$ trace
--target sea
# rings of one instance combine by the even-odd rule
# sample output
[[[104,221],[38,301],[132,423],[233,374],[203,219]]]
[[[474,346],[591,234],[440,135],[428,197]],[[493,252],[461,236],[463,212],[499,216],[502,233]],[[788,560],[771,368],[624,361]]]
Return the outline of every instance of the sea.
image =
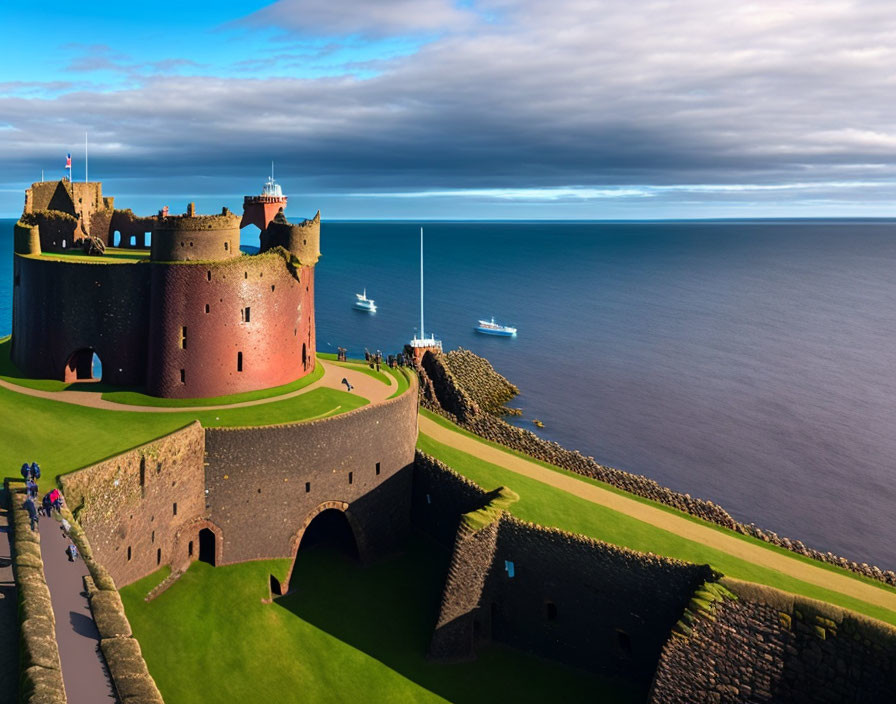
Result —
[[[487,358],[522,391],[511,404],[524,412],[515,423],[612,466],[650,477],[671,488],[719,503],[738,519],[884,569],[896,566],[896,220],[748,220],[649,222],[324,222],[315,277],[318,351],[331,352],[344,345],[354,357],[369,351],[397,352],[420,329],[419,227],[425,230],[425,331],[441,338],[446,349],[463,347]],[[0,221],[0,336],[10,333],[12,220]],[[516,338],[493,338],[473,332],[478,318],[492,318],[519,328]],[[354,295],[365,289],[379,309],[373,316],[352,309]]]

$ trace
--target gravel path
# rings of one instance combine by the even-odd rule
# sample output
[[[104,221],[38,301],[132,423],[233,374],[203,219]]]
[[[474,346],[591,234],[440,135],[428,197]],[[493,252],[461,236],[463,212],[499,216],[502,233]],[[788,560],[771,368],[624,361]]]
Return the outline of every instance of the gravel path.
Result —
[[[600,505],[605,506],[682,537],[717,549],[758,565],[775,570],[810,584],[829,589],[896,612],[896,591],[879,587],[821,567],[816,566],[763,547],[656,507],[616,493],[560,472],[550,470],[538,464],[451,430],[421,415],[419,419],[420,432],[440,442],[513,472],[539,481]]]
[[[102,399],[100,393],[88,391],[43,391],[22,386],[0,379],[0,386],[11,391],[38,398],[106,410],[163,413],[197,411],[224,410],[265,404],[288,399],[307,393],[317,388],[328,388],[346,390],[341,381],[345,377],[354,388],[352,392],[365,398],[374,403],[384,400],[389,397],[397,386],[397,381],[388,374],[384,374],[388,379],[388,385],[360,371],[317,360],[324,367],[324,374],[320,379],[305,387],[279,396],[221,405],[164,407],[122,404]]]
[[[50,590],[53,609],[56,621],[56,634],[68,704],[96,704],[117,702],[99,647],[99,635],[89,607],[82,578],[88,571],[83,561],[69,562],[66,550],[69,543],[63,535],[60,523],[56,519],[44,517],[40,519],[41,549],[47,583]]]

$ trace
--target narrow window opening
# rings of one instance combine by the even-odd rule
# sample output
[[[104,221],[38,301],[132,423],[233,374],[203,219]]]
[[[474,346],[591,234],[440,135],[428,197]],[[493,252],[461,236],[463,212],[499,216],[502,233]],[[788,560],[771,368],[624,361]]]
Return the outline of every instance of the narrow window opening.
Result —
[[[157,549],[157,566],[160,565],[161,559],[161,548]]]
[[[210,311],[210,306],[209,304],[205,304],[205,312],[207,315]]]
[[[193,247],[194,246],[194,242],[192,241],[190,241],[190,247]]]
[[[349,472],[348,477],[348,483],[351,484],[353,483],[353,472]]]
[[[250,322],[250,317],[251,311],[250,307],[246,307],[245,310],[245,322]]]
[[[248,273],[246,272],[244,272],[244,278],[247,279],[248,277]]]
[[[207,271],[207,280],[210,281],[211,281],[211,270]]]
[[[177,502],[173,503],[173,515],[177,515]]]
[[[243,369],[243,356],[241,351],[239,351],[237,357],[237,371],[242,373]]]
[[[229,251],[229,242],[226,242],[225,241],[224,246],[225,251]]]
[[[185,385],[185,369],[181,369],[180,372],[180,382]]]
[[[192,557],[194,553],[194,543],[191,539],[188,544],[188,557]]]
[[[375,466],[375,472],[377,476],[380,475],[381,469],[381,467],[380,462],[377,462]]]
[[[271,287],[271,288],[272,293],[275,289],[275,285],[272,284]]]
[[[141,492],[141,496],[145,498],[145,482],[146,464],[146,460],[145,456],[141,456],[140,463],[139,473]]]
[[[546,609],[546,614],[547,620],[551,621],[556,620],[557,616],[557,608],[554,602],[549,601],[545,603]]]
[[[505,560],[505,570],[509,578],[513,578],[515,574],[515,566],[513,561]]]
[[[181,349],[187,349],[187,327],[183,325],[182,329],[181,340]]]
[[[131,560],[132,552],[131,546],[128,546],[127,551],[127,560],[129,561]]]
[[[620,629],[616,629],[617,642],[620,649],[624,654],[629,656],[632,655],[632,646],[629,634]]]
[[[310,493],[310,491],[311,487],[310,482],[306,482],[305,485],[305,491],[306,493]]]
[[[151,536],[151,543],[154,543],[155,537],[155,531],[152,531]]]
[[[62,241],[62,248],[66,248],[66,241],[64,238]]]
[[[137,242],[136,241],[136,236],[134,235],[133,234],[130,238],[130,244],[132,247],[136,247]]]

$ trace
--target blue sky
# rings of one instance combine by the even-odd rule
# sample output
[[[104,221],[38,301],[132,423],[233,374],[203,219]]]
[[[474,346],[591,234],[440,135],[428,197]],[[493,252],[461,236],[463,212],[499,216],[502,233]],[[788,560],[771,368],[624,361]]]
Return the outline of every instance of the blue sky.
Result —
[[[151,213],[166,203],[176,210],[192,199],[203,209],[238,208],[243,194],[257,192],[274,160],[294,217],[321,212],[329,218],[635,218],[895,216],[896,134],[891,102],[896,41],[896,12],[879,0],[839,0],[821,5],[800,0],[746,4],[721,0],[661,0],[621,3],[610,0],[430,0],[229,2],[190,4],[162,0],[152,3],[45,3],[0,8],[5,41],[0,69],[0,217],[19,214],[24,187],[41,176],[58,179],[66,151],[75,155],[75,178],[83,178],[83,133],[90,133],[90,173],[121,206]]]

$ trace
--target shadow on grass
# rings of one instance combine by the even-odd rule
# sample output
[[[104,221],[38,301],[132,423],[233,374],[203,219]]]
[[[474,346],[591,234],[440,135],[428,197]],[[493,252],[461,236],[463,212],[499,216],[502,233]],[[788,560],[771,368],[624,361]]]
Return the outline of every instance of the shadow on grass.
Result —
[[[326,545],[300,550],[291,582],[291,593],[275,600],[275,607],[286,609],[305,621],[372,657],[428,690],[450,701],[467,703],[504,701],[525,702],[562,701],[617,702],[644,702],[647,687],[608,679],[495,644],[481,647],[476,661],[449,665],[430,662],[425,657],[436,618],[450,555],[434,543],[422,537],[413,537],[404,555],[364,568],[345,554]]]

